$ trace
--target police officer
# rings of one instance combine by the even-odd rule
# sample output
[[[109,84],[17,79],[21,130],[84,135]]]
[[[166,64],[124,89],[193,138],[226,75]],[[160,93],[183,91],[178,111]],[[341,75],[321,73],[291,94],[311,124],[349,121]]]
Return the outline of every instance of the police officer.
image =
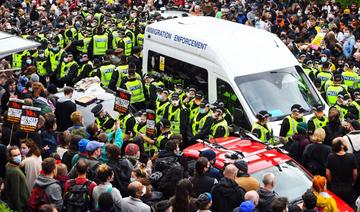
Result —
[[[189,106],[190,102],[194,99],[197,91],[197,87],[194,85],[189,85],[187,89],[186,95],[183,101],[183,102],[185,105],[185,106],[189,108]]]
[[[145,74],[144,79],[146,99],[147,99],[147,108],[155,110],[156,108],[157,93],[157,89],[161,87],[164,87],[164,83],[158,79],[157,79],[151,74]]]
[[[98,126],[103,132],[111,132],[113,129],[115,124],[115,120],[111,117],[112,116],[105,111],[104,112],[103,106],[102,104],[98,104],[90,110],[94,114],[95,118],[95,122]]]
[[[281,125],[280,132],[279,136],[283,138],[287,141],[289,141],[289,137],[290,138],[297,133],[297,126],[298,122],[305,122],[305,120],[303,116],[305,111],[305,110],[302,106],[298,104],[294,104],[291,108],[291,114],[285,117]]]
[[[356,116],[358,120],[360,117],[360,89],[358,88],[357,87],[354,91],[354,101],[351,102],[352,107],[350,112]]]
[[[133,53],[129,58],[129,63],[134,63],[136,66],[136,74],[137,72],[140,76],[144,75],[142,73],[142,60],[140,56],[142,50],[141,47],[137,46],[136,45],[133,49]]]
[[[136,41],[137,45],[138,46],[142,48],[144,43],[144,37],[145,27],[140,27],[140,30],[137,36],[137,40],[136,38],[137,42]]]
[[[349,92],[350,92],[358,86],[358,81],[359,75],[355,72],[348,66],[350,65],[346,63],[345,65],[344,63],[344,73],[343,71],[342,75],[344,79],[344,84],[349,88]]]
[[[165,119],[161,119],[159,122],[160,134],[157,138],[156,141],[156,145],[158,149],[163,150],[165,149],[165,145],[170,139],[171,133],[171,129],[170,131],[171,124],[169,120]]]
[[[171,98],[171,103],[167,109],[166,110],[163,118],[169,120],[171,124],[171,133],[174,134],[181,134],[184,139],[186,135],[187,125],[189,122],[189,114],[187,108],[180,103],[180,99],[178,94],[176,92]]]
[[[107,56],[106,55],[105,59],[102,64],[98,69],[98,75],[100,75],[101,83],[104,87],[110,87],[110,85],[113,73],[114,72],[116,68],[115,65],[112,64],[109,57]],[[114,84],[114,83],[115,82],[111,83]]]
[[[176,93],[179,95],[180,101],[181,104],[185,104],[183,102],[184,98],[185,100],[186,94],[183,89],[183,84],[181,83],[176,83],[174,87],[174,91],[171,93],[169,97],[171,98],[172,95]]]
[[[143,84],[141,80],[137,78],[135,73],[136,73],[135,69],[136,69],[135,65],[133,63],[129,63],[129,67],[128,71],[127,78],[122,81],[120,87],[124,89],[125,89],[131,93],[131,97],[130,102],[132,106],[139,110],[145,107],[145,96]]]
[[[78,70],[78,64],[75,62],[72,54],[67,54],[69,55],[65,56],[63,61],[56,71],[56,75],[57,75],[59,80],[58,85],[58,87],[63,87],[65,83],[68,86],[73,86],[75,77],[77,76]]]
[[[226,110],[222,107],[217,106],[213,115],[214,121],[211,128],[211,133],[209,136],[210,138],[214,138],[225,137],[229,136],[229,130],[228,125],[223,115],[225,111]]]
[[[144,142],[144,150],[147,155],[152,156],[157,152],[157,148],[155,144],[156,141],[151,138],[147,136],[146,131],[147,118],[147,114],[146,110],[139,110],[135,115],[136,123],[134,127],[135,136],[141,136]]]
[[[330,70],[330,63],[326,62],[325,62],[322,67],[321,71],[319,72],[318,73],[316,77],[321,79],[321,86],[324,86],[326,82],[332,78],[332,74]],[[325,89],[326,91],[326,86]]]
[[[80,67],[78,71],[77,76],[75,80],[75,83],[81,80],[82,79],[86,78],[91,76],[93,69],[93,65],[92,61],[89,60],[89,56],[86,54],[82,54],[80,61]]]
[[[338,96],[336,104],[334,106],[340,113],[340,121],[344,121],[345,120],[345,116],[348,114],[349,110],[349,105],[351,105],[351,98],[349,94],[347,92],[343,91],[339,93]]]
[[[314,62],[310,59],[305,59],[303,65],[303,69],[305,72],[309,77],[312,81],[314,81],[318,72],[316,68],[314,68],[313,63]]]
[[[190,120],[193,119],[198,112],[200,107],[200,104],[204,98],[204,96],[203,92],[199,91],[197,92],[196,93],[195,98],[190,101],[188,105],[188,108],[190,112],[189,118]]]
[[[122,132],[123,142],[126,143],[130,141],[135,136],[134,127],[136,123],[136,121],[134,115],[128,110],[124,113],[120,113],[118,118],[120,121],[120,126],[122,130]],[[125,146],[124,144],[122,149],[123,151],[126,145]]]
[[[130,21],[128,21],[127,24],[127,28],[125,32],[125,36],[129,38],[130,38],[131,41],[133,46],[137,45],[136,44],[136,39],[134,23],[133,23]]]
[[[163,119],[164,116],[166,111],[170,104],[170,103],[168,100],[169,91],[166,89],[164,89],[160,87],[159,86],[157,94],[156,107],[156,123],[159,123],[160,120]]]
[[[59,47],[58,43],[54,42],[51,44],[51,48],[49,50],[49,56],[51,67],[51,71],[54,72],[55,72],[63,60],[65,55],[65,51]],[[54,82],[58,79],[53,79],[53,83]]]
[[[36,63],[37,72],[40,78],[40,80],[45,86],[46,84],[46,79],[45,81],[46,76],[50,75],[51,73],[51,68],[50,61],[46,58],[44,50],[39,50],[39,54],[37,59],[36,60],[35,59]]]
[[[189,140],[190,142],[194,142],[198,139],[206,139],[208,138],[211,131],[211,128],[214,122],[214,119],[212,115],[212,111],[210,109],[210,105],[207,100],[204,99],[201,103],[200,106],[199,111],[192,120],[190,120],[191,125],[190,123],[188,131]]]
[[[322,86],[322,82],[320,78],[315,78],[314,83],[315,87],[320,94],[323,99],[326,100],[326,94],[324,88],[324,86]]]
[[[316,129],[320,128],[325,127],[328,122],[328,119],[325,114],[323,110],[324,110],[324,106],[322,104],[318,103],[314,105],[312,109],[314,114],[314,115],[308,122],[308,134],[311,135],[313,134]]]
[[[332,79],[333,79],[332,83],[328,83],[331,84],[327,87],[326,92],[326,97],[327,103],[331,106],[335,104],[337,100],[337,96],[340,92],[345,91],[346,91],[346,89],[345,85],[342,84],[343,80],[343,76],[341,74],[337,73],[336,73]]]
[[[20,69],[22,68],[23,58],[24,58],[29,55],[29,52],[25,50],[25,51],[17,53],[13,53],[12,56],[12,68],[14,69],[18,69],[16,68]]]
[[[123,43],[124,51],[124,55],[128,57],[132,54],[133,43],[132,42],[131,38],[127,37],[129,36],[124,36],[122,43]]]
[[[112,40],[109,36],[105,31],[103,26],[100,25],[100,26],[96,28],[95,33],[90,41],[88,49],[88,54],[94,57],[95,58],[97,58],[105,55],[107,50],[108,50],[112,42]]]
[[[273,139],[273,131],[267,126],[267,122],[268,124],[270,118],[272,115],[266,111],[263,110],[256,114],[256,118],[259,120],[253,124],[251,132],[258,138],[263,142],[270,143],[272,143]]]

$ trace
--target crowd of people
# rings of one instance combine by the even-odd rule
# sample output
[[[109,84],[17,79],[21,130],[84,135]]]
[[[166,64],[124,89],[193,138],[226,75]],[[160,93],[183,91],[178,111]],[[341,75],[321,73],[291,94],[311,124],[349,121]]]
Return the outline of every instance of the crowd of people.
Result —
[[[360,192],[360,182],[357,171],[360,163],[360,72],[360,9],[357,4],[343,5],[334,1],[316,2],[275,0],[271,1],[244,0],[240,1],[179,1],[158,0],[154,1],[82,0],[70,1],[66,0],[0,1],[0,30],[39,42],[42,46],[13,54],[0,60],[1,137],[0,152],[0,188],[1,194],[0,211],[137,211],[154,211],[158,212],[219,211],[338,211],[335,199],[328,193],[328,189],[353,207],[360,204],[360,200],[355,201]],[[193,168],[180,151],[201,139],[224,137],[234,134],[233,110],[224,99],[211,103],[207,101],[207,94],[195,85],[188,84],[180,79],[167,80],[156,70],[142,71],[142,50],[145,27],[151,23],[164,20],[160,11],[164,6],[184,11],[183,16],[210,16],[251,26],[277,34],[299,60],[307,74],[330,107],[328,117],[324,112],[324,104],[313,105],[314,116],[306,123],[303,117],[305,110],[297,103],[291,107],[291,114],[283,120],[279,136],[290,156],[301,164],[314,175],[311,188],[303,194],[301,204],[289,203],[286,197],[280,197],[276,192],[275,185],[280,184],[273,173],[265,173],[261,180],[250,177],[246,160],[237,160],[220,170],[215,167],[216,153],[211,150],[202,151]],[[97,77],[102,87],[111,92],[122,88],[131,94],[130,108],[113,118],[102,103],[92,107],[95,122],[85,124],[84,115],[73,101],[74,85],[89,77]],[[25,105],[41,108],[36,132],[24,133],[18,125],[9,123],[7,119],[10,99],[23,99]],[[263,142],[274,143],[272,130],[267,126],[271,113],[260,110],[251,131]],[[145,109],[152,109],[156,115],[156,132],[150,135],[147,131],[148,113]],[[64,93],[60,99],[57,93]]]

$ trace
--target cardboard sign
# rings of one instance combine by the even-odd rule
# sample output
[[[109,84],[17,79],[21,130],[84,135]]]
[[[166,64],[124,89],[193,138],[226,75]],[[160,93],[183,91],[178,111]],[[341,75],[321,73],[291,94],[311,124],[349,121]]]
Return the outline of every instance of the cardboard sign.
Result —
[[[124,113],[123,114],[127,112],[129,108],[131,96],[131,93],[126,90],[122,89],[119,89],[115,98],[114,106],[114,110],[120,113]]]
[[[27,133],[31,132],[35,132],[37,128],[38,120],[39,122],[39,117],[41,109],[36,107],[27,106],[23,106],[22,109],[22,113],[20,121],[20,125],[19,127],[22,131]]]
[[[8,105],[9,105],[7,116],[7,121],[12,124],[16,124],[20,123],[20,119],[22,114],[22,107],[24,103],[24,100],[14,99],[15,98],[10,98],[9,101]]]
[[[156,116],[155,111],[151,110],[146,110],[147,114],[146,132],[146,134],[148,137],[152,137],[156,132],[156,128],[155,124]]]

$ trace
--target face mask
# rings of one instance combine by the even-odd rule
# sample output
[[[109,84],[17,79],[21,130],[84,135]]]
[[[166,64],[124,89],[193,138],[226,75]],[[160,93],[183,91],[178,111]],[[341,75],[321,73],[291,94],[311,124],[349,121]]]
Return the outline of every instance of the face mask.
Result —
[[[163,99],[161,95],[158,95],[157,98],[159,101],[162,101]]]
[[[41,58],[44,58],[46,56],[43,54],[39,54],[40,59]]]
[[[327,57],[321,57],[321,62],[324,63],[327,61]]]
[[[26,63],[30,65],[32,62],[32,60],[31,59],[27,59],[26,62]]]
[[[139,117],[135,117],[136,122],[139,123],[141,122],[141,118]]]
[[[301,16],[302,14],[302,12],[300,10],[298,13],[297,11],[297,16]]]
[[[16,164],[20,164],[21,163],[21,159],[22,159],[21,155],[19,155],[14,157],[13,158],[13,162]]]
[[[31,86],[28,90],[30,91],[28,92],[33,92],[33,90]]]
[[[176,107],[179,105],[179,101],[178,100],[174,100],[173,102],[172,100],[172,104],[175,108]]]
[[[77,15],[77,12],[72,12],[72,15],[75,16]]]
[[[29,150],[30,149],[22,149],[21,151],[21,155],[24,156],[26,156],[28,154]]]
[[[135,178],[130,178],[130,183],[137,181],[135,179]]]
[[[199,108],[199,113],[202,114],[206,113],[205,108]]]
[[[177,88],[176,87],[175,92],[179,94],[182,93],[182,89]]]
[[[59,50],[59,47],[53,47],[52,50],[56,52]]]
[[[146,193],[146,187],[144,186],[142,190],[142,192],[141,196],[144,196]]]
[[[133,13],[129,15],[133,18],[137,17],[136,16],[136,13]]]
[[[82,63],[85,61],[82,59],[78,60]]]
[[[68,58],[64,58],[64,61],[65,63],[68,62]]]
[[[347,32],[344,32],[344,37],[346,38],[350,36],[351,35]]]
[[[75,22],[75,27],[78,28],[82,27],[81,26],[81,23],[77,22],[76,24]]]

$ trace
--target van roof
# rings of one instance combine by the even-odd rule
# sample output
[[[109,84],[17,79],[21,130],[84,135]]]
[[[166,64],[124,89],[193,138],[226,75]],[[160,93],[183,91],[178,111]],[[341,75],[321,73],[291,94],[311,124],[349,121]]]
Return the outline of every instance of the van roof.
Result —
[[[284,68],[294,66],[298,64],[297,60],[292,55],[288,49],[276,35],[269,32],[240,24],[211,17],[185,17],[179,18],[171,19],[154,23],[147,26],[146,31],[145,39],[185,51],[200,56],[225,68],[223,70],[230,70],[225,73],[231,79],[237,76],[245,75]]]

